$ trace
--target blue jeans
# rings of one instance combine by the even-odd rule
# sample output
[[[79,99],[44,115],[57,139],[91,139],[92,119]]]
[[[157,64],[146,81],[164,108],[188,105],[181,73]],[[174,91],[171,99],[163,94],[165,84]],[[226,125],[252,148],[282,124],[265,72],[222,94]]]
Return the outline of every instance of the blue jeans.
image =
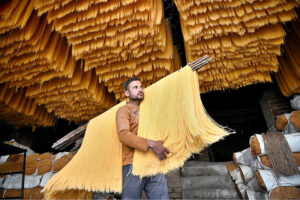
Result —
[[[137,176],[132,175],[132,165],[125,165],[122,170],[123,176],[123,188],[122,199],[126,200],[129,199],[141,199],[142,191],[144,190],[146,195],[148,199],[169,199],[168,192],[167,181],[164,175],[163,174],[159,174],[155,176],[149,177],[145,177],[141,179]]]

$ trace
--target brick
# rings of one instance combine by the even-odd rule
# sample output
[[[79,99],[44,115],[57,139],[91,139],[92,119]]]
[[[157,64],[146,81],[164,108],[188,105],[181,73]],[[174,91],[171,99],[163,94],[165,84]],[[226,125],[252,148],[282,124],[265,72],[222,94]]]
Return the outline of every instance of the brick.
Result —
[[[180,192],[181,192],[181,188],[179,188],[169,187],[168,190],[169,193]]]
[[[182,188],[173,188],[176,190],[173,192],[180,193],[182,192]]]
[[[172,177],[167,179],[168,185],[168,187],[181,187],[181,185],[180,178],[178,177]]]
[[[175,170],[171,172],[170,171],[167,175],[166,173],[166,177],[167,179],[173,177],[179,177],[180,175],[179,174],[179,170]]]
[[[169,196],[171,198],[181,198],[181,193],[170,193]]]

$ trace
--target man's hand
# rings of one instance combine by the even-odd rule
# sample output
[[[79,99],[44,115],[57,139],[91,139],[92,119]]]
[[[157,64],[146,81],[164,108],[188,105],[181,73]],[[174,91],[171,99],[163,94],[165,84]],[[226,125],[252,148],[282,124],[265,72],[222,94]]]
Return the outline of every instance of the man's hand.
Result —
[[[161,141],[148,140],[148,147],[157,155],[160,160],[163,160],[167,158],[167,154],[170,153],[168,149],[163,146],[163,142]]]

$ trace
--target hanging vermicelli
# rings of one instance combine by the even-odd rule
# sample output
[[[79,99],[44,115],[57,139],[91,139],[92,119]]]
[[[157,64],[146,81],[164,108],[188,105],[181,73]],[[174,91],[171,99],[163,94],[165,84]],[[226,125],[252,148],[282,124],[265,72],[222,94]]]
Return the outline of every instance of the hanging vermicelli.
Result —
[[[163,14],[163,6],[161,0],[147,0],[121,1],[117,0],[109,1],[96,1],[96,0],[80,2],[74,1],[62,1],[58,5],[56,1],[44,3],[39,0],[34,4],[39,14],[47,13],[47,19],[48,23],[53,23],[53,28],[67,37],[69,43],[72,44],[72,54],[78,60],[84,58],[85,62],[84,69],[87,71],[96,68],[96,73],[99,77],[99,82],[108,87],[108,91],[114,92],[115,96],[124,100],[124,95],[119,90],[122,86],[127,78],[131,76],[140,76],[142,82],[154,83],[161,78],[170,73],[170,64],[173,58],[172,56],[173,48],[170,31],[169,23],[165,21]],[[166,72],[161,72],[162,68]]]
[[[257,1],[259,0],[243,1],[196,1],[174,0],[181,16],[180,22],[185,43],[185,49],[187,61],[190,62],[206,54],[212,55],[213,61],[204,69],[199,71],[199,80],[202,92],[207,92],[213,90],[220,90],[228,88],[238,88],[247,85],[262,82],[271,82],[271,78],[267,73],[278,71],[278,64],[264,65],[262,57],[266,57],[269,59],[276,59],[276,56],[280,55],[280,45],[284,43],[285,32],[281,26],[282,23],[292,20],[297,16],[294,8],[298,6],[299,2],[291,0]],[[230,68],[229,73],[215,73],[215,68],[226,69]],[[217,75],[219,80],[205,78],[208,74]],[[247,66],[248,70],[239,70],[240,66]],[[263,71],[261,67],[257,68],[256,66],[264,66]]]
[[[146,153],[135,151],[133,166],[133,173],[142,177],[152,175],[159,173],[166,173],[183,165],[185,160],[193,153],[201,151],[202,149],[226,136],[230,133],[211,119],[206,112],[201,102],[198,81],[197,73],[192,71],[190,67],[185,67],[161,80],[145,89],[145,97],[140,106],[140,118],[138,135],[149,139],[158,140],[163,140],[165,145],[171,152],[165,161],[160,161],[151,150]],[[125,104],[125,100],[104,113],[93,119],[89,122],[81,148],[70,162],[48,182],[44,189],[45,197],[50,199],[65,198],[70,194],[74,198],[78,198],[76,192],[85,193],[95,191],[107,191],[122,192],[122,146],[119,141],[115,122],[116,112],[118,108]],[[156,99],[160,99],[159,103]]]
[[[22,88],[18,90],[15,88],[9,88],[8,84],[0,84],[0,118],[11,124],[14,124],[21,127],[24,126],[32,126],[33,130],[37,127],[44,126],[54,126],[55,122],[55,118],[53,113],[48,113],[44,107],[37,104],[35,100],[25,97],[25,89]],[[42,117],[42,113],[46,113],[43,115]]]
[[[10,4],[11,10],[7,9],[7,19],[1,18],[0,22],[3,32],[0,36],[1,40],[0,45],[0,70],[0,83],[4,83],[10,88],[16,88],[16,98],[13,98],[10,108],[4,110],[14,113],[18,112],[20,116],[35,116],[30,123],[18,116],[14,121],[8,114],[7,119],[8,123],[27,125],[34,127],[42,125],[54,125],[54,115],[72,121],[79,122],[83,120],[88,120],[96,116],[114,104],[114,98],[106,89],[103,84],[98,82],[98,77],[94,71],[83,72],[85,64],[84,60],[77,61],[72,54],[72,49],[68,43],[67,38],[63,37],[60,33],[53,31],[53,24],[48,24],[47,19],[47,15],[38,16],[36,11],[33,10],[34,0],[20,1],[18,7],[15,6],[16,1]],[[23,95],[35,100],[28,100],[19,102],[19,97]],[[53,84],[50,92],[42,86],[46,85],[49,87]],[[40,109],[39,105],[43,105],[43,109]],[[15,20],[19,21],[13,26]],[[10,101],[6,98],[6,104]],[[25,15],[20,18],[20,14]]]

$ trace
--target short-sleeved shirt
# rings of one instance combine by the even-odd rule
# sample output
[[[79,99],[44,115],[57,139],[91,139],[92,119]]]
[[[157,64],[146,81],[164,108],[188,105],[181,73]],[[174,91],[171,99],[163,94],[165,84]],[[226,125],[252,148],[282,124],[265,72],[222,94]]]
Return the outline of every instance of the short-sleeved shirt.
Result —
[[[139,117],[139,105],[136,105],[128,103],[127,104],[119,108],[116,114],[116,124],[119,137],[120,140],[123,144],[123,165],[125,165],[132,164],[133,160],[134,152],[135,149],[143,151],[147,151],[148,147],[148,144],[147,139],[137,136],[138,131]]]

